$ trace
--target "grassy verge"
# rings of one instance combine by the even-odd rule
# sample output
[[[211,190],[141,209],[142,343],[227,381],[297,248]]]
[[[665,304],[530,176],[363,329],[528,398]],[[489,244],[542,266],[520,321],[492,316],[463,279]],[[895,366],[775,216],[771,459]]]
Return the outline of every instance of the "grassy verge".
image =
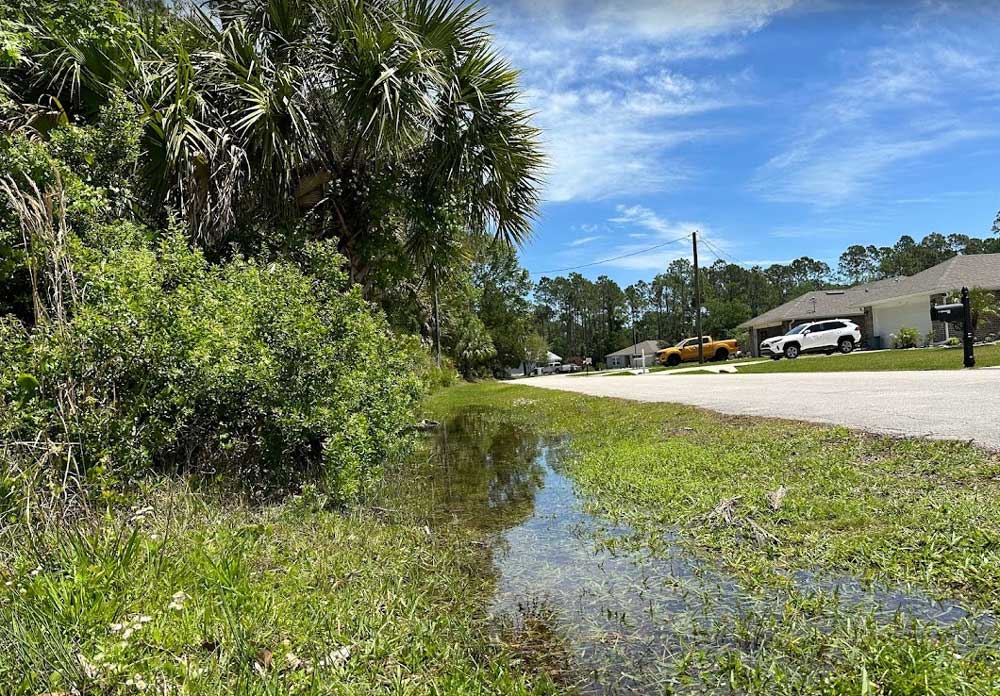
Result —
[[[649,533],[648,543],[654,545],[665,529],[682,529],[684,539],[751,579],[776,579],[797,569],[842,572],[890,584],[911,583],[944,597],[959,597],[992,609],[1000,609],[1000,509],[994,503],[1000,496],[1000,458],[963,443],[896,439],[801,423],[728,416],[673,404],[644,404],[515,386],[487,384],[454,388],[435,397],[428,408],[440,418],[465,406],[487,406],[548,432],[572,434],[574,454],[569,472],[603,511]],[[784,488],[786,492],[776,509],[769,501],[769,494]]]
[[[661,365],[650,368],[650,373],[663,372],[670,372],[676,370],[700,367],[696,360],[692,362],[684,362],[676,366],[672,367]],[[723,365],[739,365],[743,363],[759,360],[759,358],[740,358],[738,359],[732,359],[721,363],[707,360],[701,367],[709,367]]]
[[[322,511],[316,501],[300,499],[265,509],[245,507],[197,494],[175,482],[161,484],[141,497],[142,503],[124,515],[100,514],[28,534],[21,526],[4,529],[0,558],[0,692],[6,694],[74,693],[89,694],[320,694],[543,693],[545,684],[532,686],[502,648],[488,640],[483,603],[491,588],[484,552],[469,541],[432,536],[421,527],[389,523],[370,512],[338,513]]]
[[[689,369],[699,367],[698,362],[685,362],[675,366],[655,365],[647,369],[649,373],[671,372],[677,370]],[[633,375],[634,373],[629,370],[605,370],[603,371],[573,373],[568,376],[572,377],[603,376],[620,376]],[[738,365],[747,362],[761,360],[758,358],[741,358],[739,359],[734,359],[719,363],[707,360],[702,367],[708,367],[722,365]]]
[[[863,352],[849,355],[817,356],[807,356],[794,360],[785,359],[741,367],[739,373],[823,372],[858,371],[936,370],[963,369],[962,349],[958,348],[930,348],[924,349],[896,350],[868,353]],[[1000,345],[976,347],[975,351],[977,367],[1000,366]]]

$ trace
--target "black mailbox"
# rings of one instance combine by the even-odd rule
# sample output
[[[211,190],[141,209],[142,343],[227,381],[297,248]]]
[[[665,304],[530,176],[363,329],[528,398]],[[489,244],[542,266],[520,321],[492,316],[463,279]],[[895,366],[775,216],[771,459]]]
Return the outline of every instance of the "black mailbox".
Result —
[[[964,306],[960,303],[931,306],[931,319],[935,321],[952,322],[961,322],[964,317]]]
[[[961,291],[961,303],[933,306],[929,309],[932,321],[955,322],[962,322],[963,363],[965,367],[970,368],[975,366],[974,347],[974,335],[971,318],[971,307],[968,288],[963,287]]]

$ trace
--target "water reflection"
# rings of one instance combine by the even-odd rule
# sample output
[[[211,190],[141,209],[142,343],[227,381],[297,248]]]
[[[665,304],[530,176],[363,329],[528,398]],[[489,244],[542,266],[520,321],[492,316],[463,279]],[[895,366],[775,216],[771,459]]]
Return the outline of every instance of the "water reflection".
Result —
[[[456,525],[483,535],[491,545],[498,586],[491,609],[497,617],[513,617],[514,624],[539,628],[568,655],[575,685],[586,694],[661,694],[676,688],[682,692],[729,693],[726,685],[711,674],[715,656],[732,647],[745,660],[772,660],[765,636],[774,631],[789,610],[790,596],[807,597],[815,606],[809,629],[830,632],[846,610],[855,618],[866,616],[881,622],[919,619],[945,626],[968,621],[970,636],[993,630],[990,618],[971,617],[956,603],[939,603],[918,593],[867,589],[851,578],[827,579],[802,572],[790,578],[788,589],[750,590],[669,540],[655,556],[619,550],[605,540],[631,532],[587,513],[570,480],[560,472],[560,458],[569,452],[567,441],[542,437],[508,423],[489,411],[471,409],[430,435],[423,458],[400,479],[392,496],[395,505],[431,525]],[[690,660],[692,654],[704,656],[702,662]]]
[[[404,476],[397,477],[393,484],[397,487],[387,495],[394,506],[430,524],[452,523],[488,534],[495,534],[523,522],[533,514],[536,493],[544,484],[546,470],[543,453],[552,441],[545,441],[536,434],[497,419],[486,411],[470,410],[444,424],[434,432],[414,467],[408,467]]]

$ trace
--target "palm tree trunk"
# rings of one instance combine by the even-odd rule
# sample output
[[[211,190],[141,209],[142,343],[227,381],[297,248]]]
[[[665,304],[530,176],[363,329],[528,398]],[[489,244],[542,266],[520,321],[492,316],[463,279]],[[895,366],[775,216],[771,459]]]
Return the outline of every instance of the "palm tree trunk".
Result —
[[[442,362],[440,332],[440,323],[438,289],[436,269],[431,268],[431,277],[433,296],[434,331],[435,337],[436,361],[436,365],[440,370]]]

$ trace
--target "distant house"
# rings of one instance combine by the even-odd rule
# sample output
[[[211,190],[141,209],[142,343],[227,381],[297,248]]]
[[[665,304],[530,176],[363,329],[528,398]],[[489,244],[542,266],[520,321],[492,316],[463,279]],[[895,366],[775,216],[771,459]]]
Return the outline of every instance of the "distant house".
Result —
[[[549,373],[556,372],[562,363],[562,358],[549,350],[544,363],[540,363],[528,362],[527,364],[522,362],[516,369],[509,370],[509,376],[518,377],[534,374],[540,371],[543,373]]]
[[[812,291],[749,320],[738,327],[750,329],[750,346],[753,354],[758,356],[760,341],[784,333],[798,324],[826,319],[849,319],[861,326],[864,346],[871,348],[887,348],[891,346],[891,338],[903,327],[916,328],[922,337],[932,333],[935,341],[942,341],[954,334],[954,327],[930,320],[929,311],[931,304],[941,304],[947,295],[963,287],[977,287],[995,291],[1000,290],[1000,253],[956,256],[915,275],[877,281],[839,290]],[[977,339],[1000,330],[1000,325],[995,318],[983,319],[977,329]]]
[[[608,368],[629,368],[648,367],[656,364],[656,352],[667,345],[663,341],[647,340],[606,355],[605,361]],[[643,362],[643,355],[646,361]]]
[[[545,369],[548,372],[553,372],[557,370],[562,363],[562,358],[554,353],[550,351],[547,354],[547,359]]]

